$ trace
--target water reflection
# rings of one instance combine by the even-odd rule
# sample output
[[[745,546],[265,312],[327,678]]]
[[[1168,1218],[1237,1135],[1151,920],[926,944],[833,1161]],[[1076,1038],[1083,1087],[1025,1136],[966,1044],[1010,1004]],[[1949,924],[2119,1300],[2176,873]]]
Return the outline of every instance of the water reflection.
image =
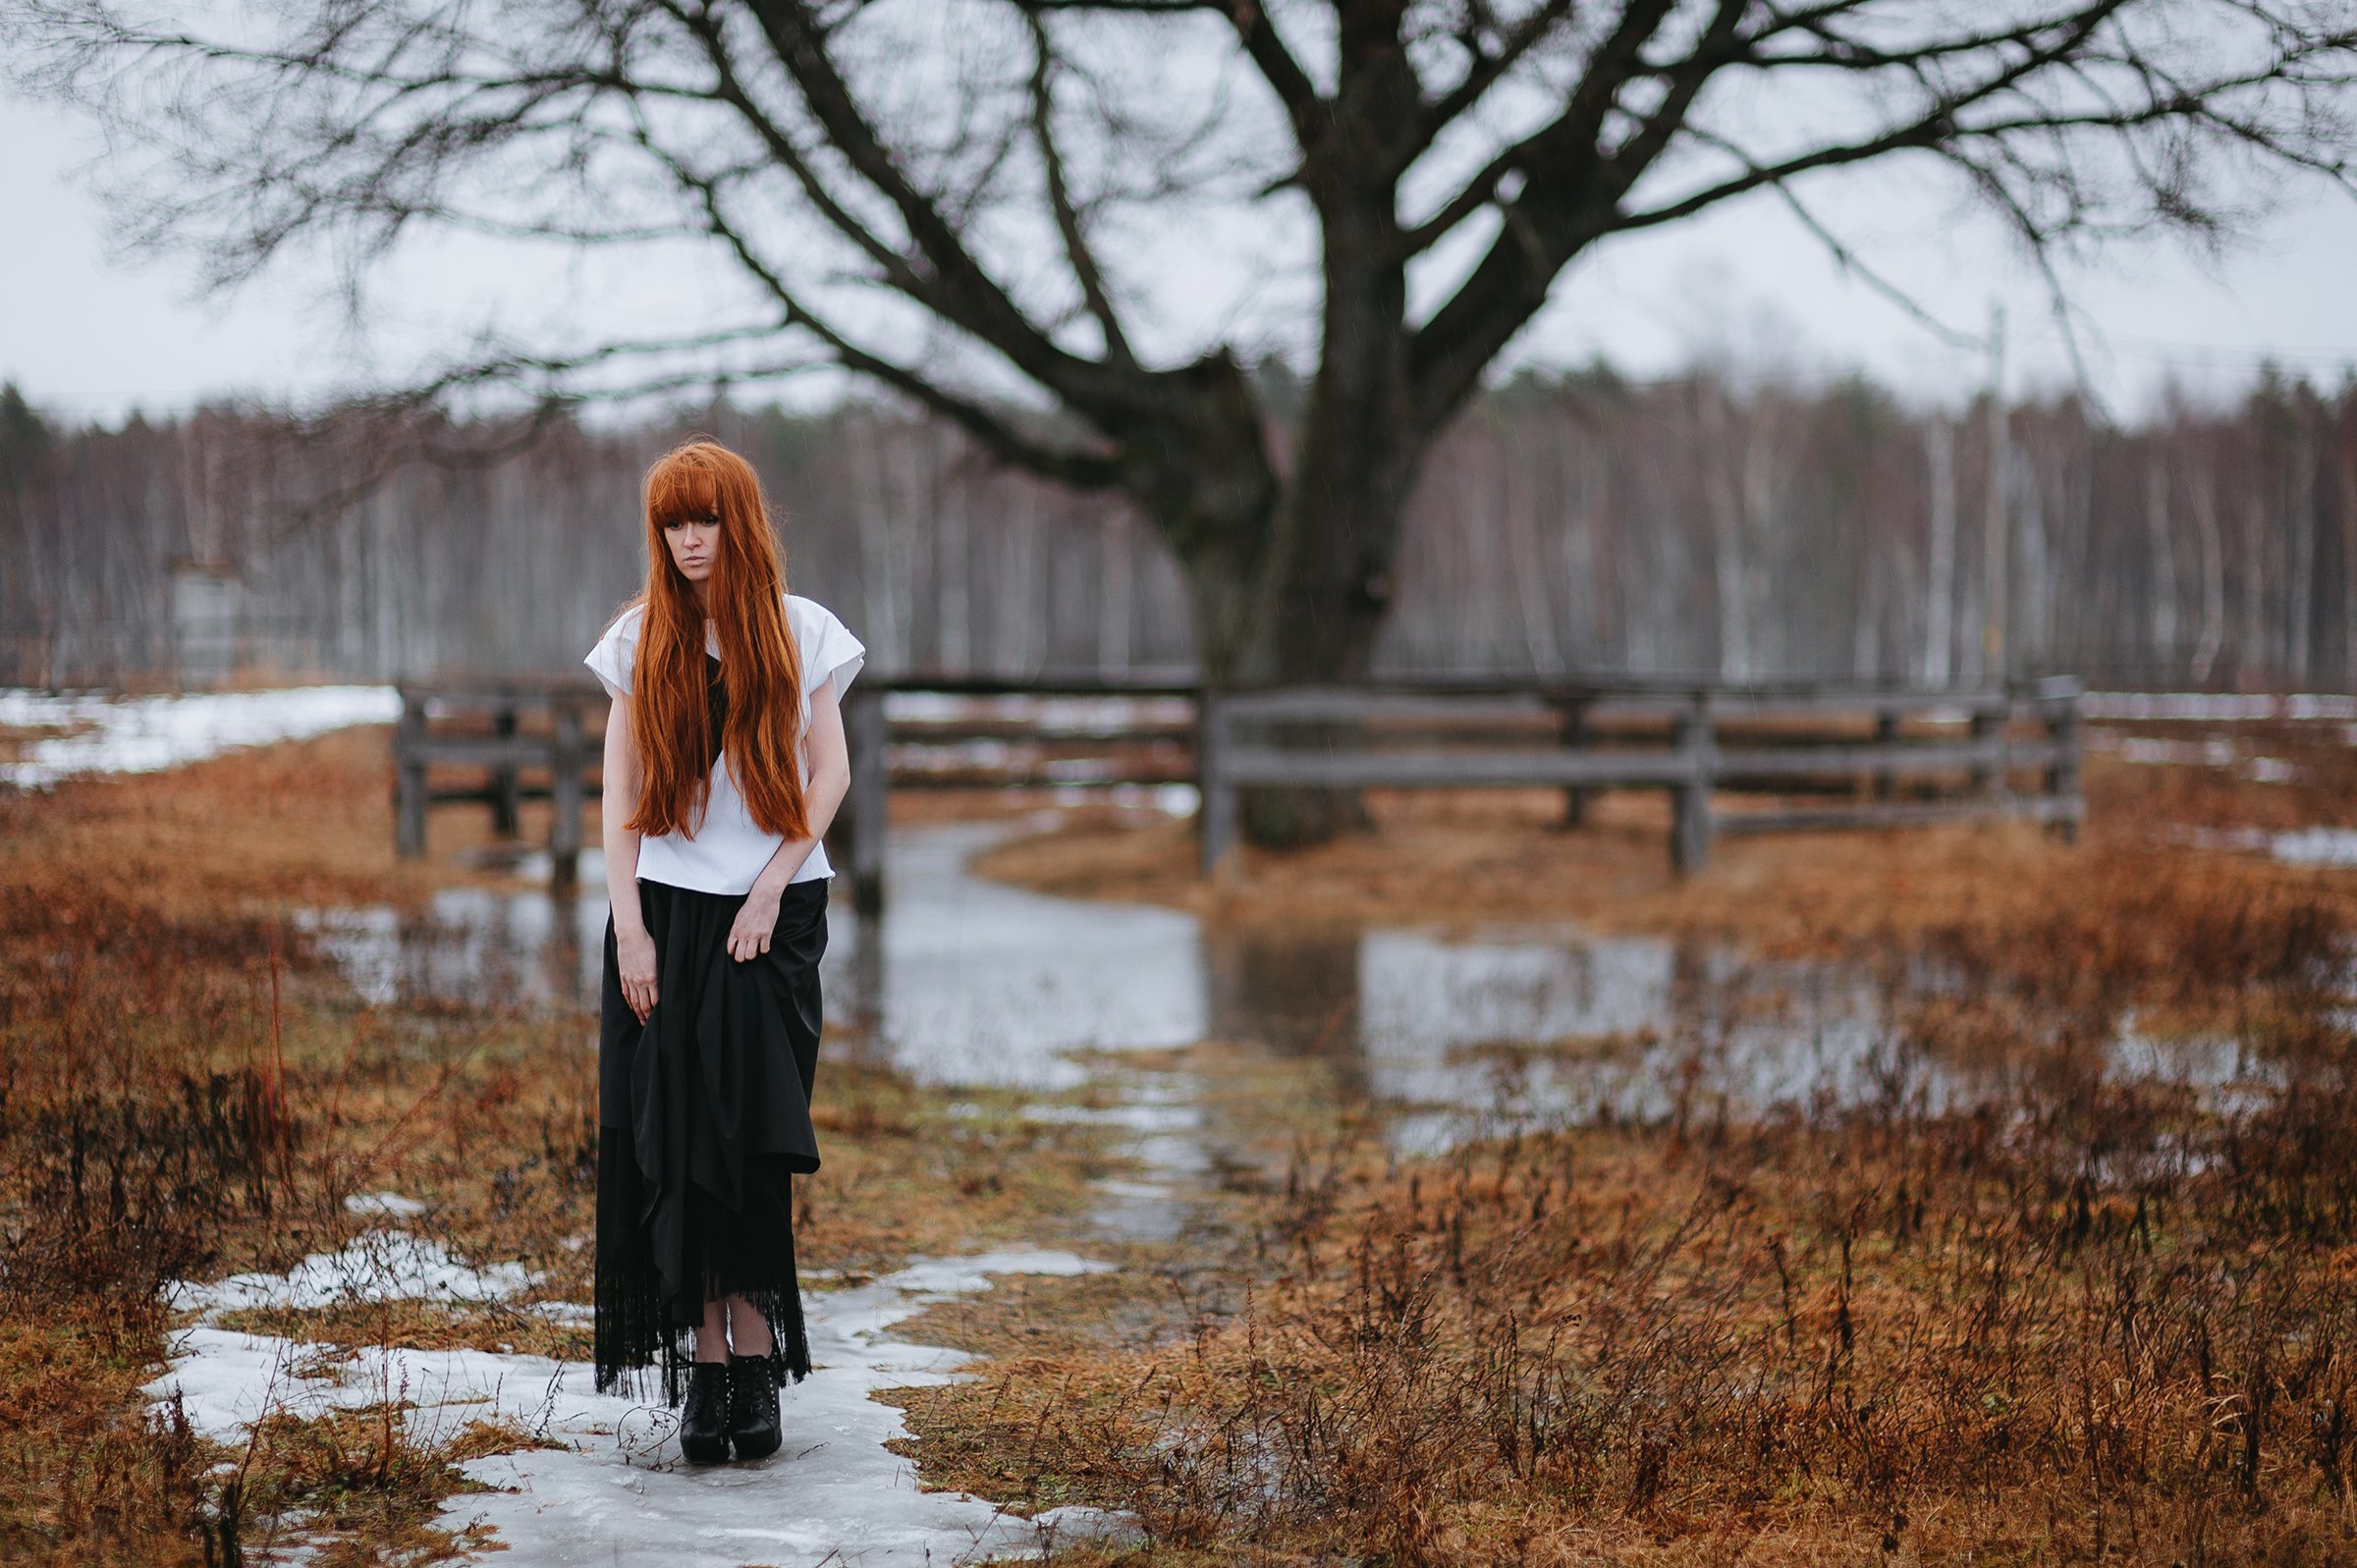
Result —
[[[1908,1047],[1903,1017],[1864,972],[1836,965],[1760,962],[1715,945],[1589,934],[1567,925],[1531,923],[1448,930],[1203,923],[1178,910],[1041,895],[988,882],[965,869],[977,850],[1022,826],[995,822],[915,829],[895,836],[886,917],[861,922],[840,902],[825,966],[831,1051],[886,1061],[925,1082],[1062,1090],[1089,1076],[1075,1053],[1148,1051],[1216,1038],[1288,1058],[1317,1058],[1341,1093],[1400,1108],[1394,1134],[1404,1147],[1437,1147],[1499,1128],[1600,1113],[1653,1118],[1675,1108],[1853,1102],[1902,1087],[1938,1106],[1987,1094],[2010,1068]],[[542,859],[511,891],[446,890],[419,919],[381,910],[326,911],[314,918],[321,941],[362,997],[375,1002],[451,1000],[574,1009],[594,1006],[606,907],[602,871],[591,853],[579,888],[552,894]],[[2085,1068],[2170,1077],[2216,1091],[2263,1075],[2231,1042],[2168,1043],[2124,1027],[2107,1034]],[[1135,1092],[1120,1115],[1152,1115],[1173,1172],[1201,1163],[1171,1090]]]
[[[1204,951],[1193,917],[1168,909],[1046,896],[985,881],[965,870],[971,855],[1014,829],[986,822],[897,833],[891,842],[886,914],[878,921],[835,920],[825,968],[832,1015],[865,1034],[877,1054],[922,1081],[1064,1088],[1086,1076],[1069,1054],[1083,1047],[1113,1051],[1178,1047],[1205,1038]]]
[[[361,999],[375,1005],[452,1003],[572,1009],[595,1005],[607,910],[601,855],[591,850],[582,855],[582,879],[575,888],[552,890],[547,884],[544,854],[521,869],[539,883],[507,890],[467,887],[439,890],[422,914],[406,914],[387,906],[305,911],[299,919]]]
[[[887,915],[863,922],[839,905],[825,965],[832,1041],[930,1082],[1065,1089],[1087,1076],[1074,1052],[1171,1048],[1213,1037],[1327,1064],[1343,1093],[1400,1104],[1516,1117],[1609,1107],[1621,1114],[1658,1114],[1679,1079],[1758,1103],[1851,1086],[1881,1033],[1875,1000],[1853,977],[1799,968],[1764,975],[1722,951],[1651,938],[1596,937],[1564,924],[1495,925],[1453,931],[1211,924],[1177,910],[1042,895],[985,881],[965,869],[974,853],[1014,829],[986,822],[902,832],[894,840]],[[592,850],[576,889],[551,889],[544,856],[525,860],[513,890],[445,889],[422,917],[376,909],[321,911],[311,919],[322,946],[367,1001],[593,1007],[607,908],[601,864]]]

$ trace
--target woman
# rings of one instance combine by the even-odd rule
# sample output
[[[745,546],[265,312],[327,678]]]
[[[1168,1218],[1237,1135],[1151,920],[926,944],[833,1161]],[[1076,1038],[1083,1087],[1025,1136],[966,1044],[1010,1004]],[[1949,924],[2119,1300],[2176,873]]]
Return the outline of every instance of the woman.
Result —
[[[613,697],[604,747],[603,840],[612,910],[604,943],[594,1337],[598,1388],[610,1390],[661,1356],[665,1402],[682,1405],[680,1444],[690,1463],[762,1458],[779,1447],[778,1381],[809,1371],[792,1237],[791,1176],[820,1164],[808,1108],[822,1021],[819,979],[830,865],[820,841],[850,784],[839,699],[863,663],[864,647],[826,608],[787,592],[771,517],[751,466],[719,445],[698,439],[664,455],[645,478],[646,585],[584,659]]]

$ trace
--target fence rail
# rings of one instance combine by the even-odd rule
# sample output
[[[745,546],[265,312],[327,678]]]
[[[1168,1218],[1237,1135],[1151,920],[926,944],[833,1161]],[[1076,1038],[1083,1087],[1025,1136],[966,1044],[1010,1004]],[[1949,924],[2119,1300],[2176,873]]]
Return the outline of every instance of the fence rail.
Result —
[[[829,836],[831,852],[847,865],[857,905],[872,910],[882,904],[886,798],[891,788],[1083,786],[1194,783],[1195,686],[1165,673],[1106,676],[1050,674],[1029,681],[916,676],[861,680],[846,696],[843,712],[852,781]],[[522,800],[548,800],[551,872],[560,882],[577,879],[585,802],[598,795],[603,725],[590,722],[608,706],[601,687],[585,676],[451,681],[403,685],[394,747],[397,852],[408,858],[425,853],[429,810],[438,804],[487,805],[495,835],[517,835]],[[886,703],[898,693],[951,698],[955,712],[889,716]]]
[[[1014,787],[1192,783],[1199,788],[1202,868],[1213,873],[1236,842],[1242,791],[1257,787],[1559,787],[1574,823],[1596,788],[1664,789],[1672,799],[1672,863],[1682,873],[1701,868],[1714,838],[1730,834],[1904,825],[2008,813],[2073,832],[2084,811],[2080,787],[2083,689],[2070,677],[1994,688],[1912,690],[1826,681],[1783,681],[1738,686],[1671,677],[1533,683],[1475,676],[1392,687],[1284,687],[1205,695],[1181,676],[1119,677],[1072,675],[1014,682],[907,676],[859,681],[843,704],[851,784],[831,836],[862,910],[882,905],[886,801],[892,787]],[[558,879],[576,876],[585,801],[596,793],[603,693],[583,676],[406,685],[395,744],[396,843],[404,856],[423,853],[429,808],[447,801],[489,805],[495,833],[515,835],[521,800],[550,800],[549,852]],[[1722,810],[1718,794],[1777,796],[1772,807]],[[467,782],[434,784],[435,769],[480,774]],[[1793,804],[1791,796],[1840,796],[1831,803]],[[951,699],[927,712],[924,697]]]
[[[1797,681],[1771,687],[1579,686],[1498,696],[1406,689],[1306,687],[1215,694],[1206,700],[1200,722],[1201,863],[1206,876],[1217,871],[1237,838],[1242,791],[1256,787],[1562,787],[1574,821],[1592,788],[1659,788],[1672,798],[1672,861],[1680,873],[1701,869],[1714,837],[1730,833],[1899,825],[1995,814],[2022,815],[2073,832],[2081,816],[2081,685],[2073,678],[2053,678],[2002,690],[1915,690]],[[1851,804],[1730,812],[1714,810],[1716,791],[1801,792],[1801,785],[1853,793]],[[1895,799],[1902,781],[1914,781],[1926,798]],[[1839,721],[1870,729],[1871,739],[1829,728]],[[2017,792],[2013,774],[2035,769],[2035,786]],[[1557,722],[1552,743],[1535,722],[1551,716]],[[2040,731],[2029,738],[2014,732],[2025,722]]]

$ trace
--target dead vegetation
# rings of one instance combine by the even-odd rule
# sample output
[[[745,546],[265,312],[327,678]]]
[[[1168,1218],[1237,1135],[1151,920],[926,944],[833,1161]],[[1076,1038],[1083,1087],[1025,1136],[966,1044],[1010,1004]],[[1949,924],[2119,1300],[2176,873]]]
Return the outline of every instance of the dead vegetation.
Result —
[[[30,1564],[222,1564],[297,1531],[323,1562],[423,1561],[460,1551],[472,1538],[431,1524],[466,1458],[517,1445],[517,1433],[399,1421],[397,1392],[365,1409],[308,1421],[272,1418],[249,1448],[214,1445],[140,1392],[164,1368],[167,1281],[285,1269],[387,1220],[346,1206],[353,1196],[394,1191],[425,1206],[399,1221],[468,1259],[520,1263],[539,1279],[512,1304],[374,1303],[231,1313],[228,1325],[316,1342],[325,1354],[386,1346],[500,1348],[579,1357],[582,1331],[528,1310],[539,1300],[586,1301],[596,1145],[594,1061],[585,1015],[478,1002],[371,1006],[359,1000],[293,916],[310,904],[420,909],[435,885],[480,877],[453,864],[481,826],[473,812],[438,816],[433,863],[393,861],[383,730],[359,730],[229,756],[169,774],[69,784],[47,794],[0,794],[0,1407],[27,1416],[0,1424],[0,1559]],[[826,1140],[827,1166],[797,1192],[798,1251],[812,1271],[885,1271],[916,1251],[955,1251],[1070,1221],[1103,1159],[1100,1130],[1023,1118],[1014,1094],[968,1094],[962,1108],[837,1047],[822,1060],[816,1116]]]
[[[2353,915],[2342,878],[2168,845],[2139,809],[2200,796],[2227,823],[2236,790],[2120,768],[2085,849],[2005,831],[1736,844],[1698,885],[1638,895],[1617,923],[1751,933],[1756,950],[1837,954],[1878,977],[1889,1028],[1873,1094],[1748,1117],[1686,1084],[1654,1121],[1598,1120],[1399,1161],[1373,1126],[1303,1154],[1259,1210],[1267,1265],[1247,1310],[1176,1342],[1088,1355],[1005,1354],[973,1384],[927,1391],[909,1407],[938,1476],[1032,1507],[1083,1499],[1135,1506],[1151,1537],[1145,1560],[1445,1563],[2343,1562],[2357,1545],[2349,1477],[2357,1432],[2357,1051],[2346,1010]],[[1496,811],[1383,823],[1402,892],[1443,854],[1614,859],[1610,830],[1589,845]],[[1359,895],[1395,916],[1371,840],[1253,869],[1268,913],[1343,908]],[[1100,891],[1152,888],[1156,831],[1096,831],[1004,850],[998,870],[1079,869],[1099,849]],[[2229,1080],[2124,1074],[2110,1048],[2128,1028],[2240,1058]],[[1584,912],[1600,895],[1569,876],[1546,886]]]
[[[1214,924],[1290,928],[1564,919],[1597,931],[1636,931],[1729,939],[1771,953],[1843,954],[1858,944],[1887,946],[1935,928],[1976,923],[2001,928],[2022,915],[2082,902],[2076,890],[2090,863],[2125,877],[2174,861],[2200,865],[2199,877],[2291,889],[2336,906],[2350,900],[2349,879],[2214,852],[2184,857],[2186,828],[2264,831],[2357,820],[2357,761],[2335,726],[2242,737],[2236,754],[2290,759],[2287,781],[2258,784],[2232,767],[2139,766],[2104,749],[2088,756],[2089,820],[2077,852],[2063,853],[2046,833],[2024,824],[1744,837],[1717,842],[1707,874],[1681,884],[1667,867],[1668,803],[1656,793],[1616,792],[1592,797],[1583,829],[1563,832],[1560,791],[1370,791],[1373,828],[1305,851],[1239,850],[1234,875],[1209,885],[1198,879],[1191,822],[1102,813],[993,846],[976,868],[999,880],[1057,895],[1163,903],[1195,911]],[[2194,727],[2155,727],[2185,741]]]
[[[1385,836],[1254,869],[1256,914],[1473,915],[1476,891],[1621,926],[1746,937],[1757,953],[1834,955],[1874,975],[1894,1024],[1878,1095],[1756,1119],[1689,1091],[1656,1121],[1607,1120],[1398,1161],[1364,1107],[1288,1101],[1263,1063],[1214,1044],[1129,1066],[1193,1070],[1294,1159],[1220,1176],[1236,1288],[1128,1275],[1017,1284],[929,1313],[922,1332],[989,1355],[975,1383],[903,1391],[926,1478],[1032,1508],[1083,1500],[1138,1510],[1150,1561],[1634,1562],[2338,1562],[2351,1552],[2357,1091],[2342,993],[2353,912],[2343,877],[2184,847],[2161,827],[2289,825],[2265,784],[2098,761],[2096,829],[2079,850],[2012,830],[1733,843],[1695,887],[1667,887],[1655,829],[1618,806],[1590,834],[1554,833],[1534,801],[1450,803],[1385,821]],[[390,862],[378,739],[346,734],[151,778],[0,801],[0,1403],[41,1417],[0,1428],[0,1556],[34,1563],[221,1563],[298,1533],[329,1561],[422,1561],[484,1542],[433,1525],[466,1458],[532,1441],[530,1433],[402,1420],[399,1390],[356,1412],[266,1421],[247,1445],[212,1445],[138,1391],[161,1368],[164,1280],[286,1267],[373,1223],[344,1200],[390,1189],[427,1206],[411,1223],[467,1258],[519,1261],[544,1277],[513,1306],[369,1305],[238,1313],[236,1325],[313,1342],[327,1358],[393,1344],[577,1353],[578,1330],[524,1309],[581,1295],[596,1128],[582,1018],[480,1006],[366,1007],[288,920],[290,901],[414,901],[430,878]],[[805,1262],[854,1279],[981,1240],[1052,1240],[1107,1166],[1102,1129],[1022,1115],[1022,1095],[938,1093],[831,1054],[817,1106],[829,1160],[800,1208]],[[1061,863],[1097,892],[1151,890],[1167,852],[1155,830],[1095,830],[1000,851],[1000,871]],[[2146,1035],[2226,1043],[2246,1063],[2232,1082],[2120,1081],[2106,1053],[2129,1019]],[[1465,1069],[1618,1054],[1619,1042],[1493,1042]],[[1929,1092],[1942,1069],[1970,1066],[1977,1097],[1959,1105]]]

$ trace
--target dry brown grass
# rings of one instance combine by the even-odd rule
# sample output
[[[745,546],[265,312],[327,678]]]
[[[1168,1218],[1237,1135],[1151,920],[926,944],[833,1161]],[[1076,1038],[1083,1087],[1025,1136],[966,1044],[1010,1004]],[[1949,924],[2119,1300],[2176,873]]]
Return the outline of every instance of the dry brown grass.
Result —
[[[435,887],[479,879],[463,854],[484,838],[483,813],[437,813],[430,859],[404,865],[392,857],[385,730],[356,730],[230,756],[166,775],[67,784],[48,795],[0,795],[0,1407],[31,1417],[0,1424],[0,1560],[62,1564],[221,1562],[294,1515],[326,1560],[430,1560],[465,1543],[427,1526],[462,1458],[511,1436],[484,1430],[396,1442],[347,1420],[273,1428],[250,1454],[226,1454],[181,1431],[139,1394],[164,1360],[163,1281],[288,1266],[383,1220],[347,1212],[347,1196],[393,1189],[428,1206],[418,1227],[469,1259],[516,1261],[546,1276],[524,1299],[586,1300],[596,1143],[593,1021],[484,1005],[375,1008],[358,1001],[289,918],[307,904],[421,906]],[[798,1248],[807,1268],[873,1272],[899,1267],[912,1251],[955,1251],[1074,1224],[1104,1160],[1101,1130],[1026,1119],[1014,1094],[966,1095],[972,1113],[950,1115],[947,1097],[832,1052],[821,1063],[816,1108],[828,1162],[797,1191]],[[580,1336],[524,1311],[400,1305],[240,1315],[241,1325],[335,1345],[475,1346],[578,1356]],[[215,1466],[224,1457],[244,1465],[234,1491]]]
[[[1484,1147],[1389,1173],[1371,1157],[1309,1172],[1272,1225],[1288,1264],[1240,1318],[1178,1344],[1117,1356],[1006,1356],[974,1386],[931,1390],[910,1403],[931,1474],[1034,1507],[1085,1500],[1136,1507],[1157,1541],[1150,1557],[1456,1563],[1959,1562],[2324,1563],[2347,1560],[2356,1253],[2349,1246],[2352,1095],[2340,1084],[2229,1123],[2164,1093],[2109,1091],[1941,1118],[1890,1104],[1850,1117],[1690,1130],[1594,1128]]]
[[[2349,878],[2208,852],[2188,854],[2174,833],[2185,826],[2279,828],[2357,818],[2357,752],[2314,734],[2263,746],[2302,758],[2296,784],[2261,785],[2215,769],[2131,766],[2100,752],[2088,762],[2089,824],[2076,850],[2030,825],[1958,825],[1886,832],[1737,837],[1717,841],[1706,873],[1682,883],[1669,872],[1667,801],[1657,793],[1608,793],[1592,800],[1586,827],[1565,833],[1556,791],[1372,791],[1367,800],[1374,828],[1304,851],[1239,850],[1234,873],[1211,884],[1197,878],[1192,821],[1099,813],[995,846],[977,860],[977,871],[1015,885],[1061,895],[1163,903],[1227,923],[1281,925],[1567,920],[1601,931],[1646,931],[1730,938],[1777,952],[1833,952],[1968,922],[1999,929],[2075,897],[2085,877],[2132,877],[2162,861],[2198,865],[2203,884],[2247,882],[2340,906],[2357,901]]]
[[[519,1427],[490,1421],[421,1418],[406,1402],[391,1397],[368,1406],[299,1416],[281,1410],[264,1417],[230,1461],[215,1510],[215,1534],[224,1540],[244,1538],[238,1550],[283,1551],[300,1545],[320,1568],[354,1568],[380,1563],[424,1564],[484,1550],[496,1544],[487,1533],[471,1526],[442,1527],[433,1522],[451,1498],[480,1488],[459,1469],[468,1460],[544,1445],[547,1440]]]
[[[1378,802],[1379,836],[1254,865],[1244,892],[1186,888],[1172,829],[1094,828],[1002,849],[990,869],[1055,891],[1166,897],[1233,918],[1428,918],[1534,913],[1677,933],[1741,934],[1763,949],[1836,953],[1879,971],[1897,1030],[1896,1060],[1994,1067],[1981,1102],[1938,1110],[1902,1071],[1868,1105],[1734,1120],[1724,1105],[1682,1098],[1658,1125],[1603,1122],[1403,1162],[1343,1126],[1256,1205],[1270,1263],[1248,1309],[1174,1342],[1072,1354],[1004,1352],[978,1382],[910,1399],[932,1474],[1027,1507],[1080,1500],[1134,1505],[1153,1536],[1146,1561],[1648,1564],[1940,1562],[2341,1563],[2357,1552],[2351,1483],[2357,1397],[2357,1051],[2342,1002],[2357,915],[2346,878],[2181,847],[2167,826],[2296,823],[2264,785],[2113,765],[2098,768],[2096,831],[2079,850],[2009,829],[1733,843],[1688,888],[1661,876],[1659,833],[1622,815],[1591,835],[1553,835],[1530,802]],[[2232,1098],[2109,1076],[2103,1052],[2130,1008],[2144,1028],[2231,1037],[2271,1074]]]
[[[1174,1306],[1141,1278],[1024,1282],[927,1316],[922,1331],[992,1354],[980,1382],[906,1394],[926,1476],[1029,1506],[1083,1499],[1141,1508],[1155,1561],[2348,1561],[2351,1381],[2340,1347],[2357,1327],[2357,1092],[2333,985],[2353,925],[2349,879],[2182,848],[2159,829],[2346,820],[2335,754],[2321,746],[2296,786],[2096,760],[2094,828],[2080,850],[2012,829],[1727,842],[1706,878],[1672,886],[1651,802],[1607,801],[1591,833],[1551,831],[1551,799],[1377,800],[1381,835],[1256,866],[1240,891],[1194,889],[1184,826],[1085,830],[999,850],[990,869],[1060,892],[1168,898],[1235,919],[1567,917],[1838,955],[1878,968],[1925,1057],[2005,1063],[2007,1091],[1977,1110],[1936,1114],[1900,1093],[1858,1110],[1745,1125],[1697,1103],[1657,1126],[1592,1126],[1396,1163],[1361,1108],[1286,1102],[1258,1064],[1210,1045],[1132,1068],[1187,1067],[1291,1168],[1223,1177],[1249,1311],[1182,1279]],[[266,1427],[249,1451],[217,1451],[138,1396],[162,1353],[161,1279],[283,1266],[351,1235],[347,1194],[392,1188],[428,1203],[427,1229],[465,1254],[543,1270],[541,1295],[581,1300],[595,1132],[586,1020],[453,1006],[422,1013],[360,1006],[286,923],[294,904],[422,901],[481,825],[478,813],[437,815],[434,862],[392,861],[382,731],[360,731],[0,804],[0,1407],[41,1416],[0,1428],[0,1558],[61,1563],[218,1562],[282,1519],[338,1560],[425,1560],[467,1543],[429,1527],[463,1458],[530,1434],[468,1429],[408,1436],[388,1408]],[[1101,1129],[1025,1118],[1016,1095],[944,1097],[830,1056],[817,1105],[829,1162],[799,1205],[804,1261],[856,1276],[981,1242],[1069,1236],[1107,1159]],[[2164,1087],[2104,1084],[2093,1054],[2130,1006],[2149,1027],[2228,1031],[2282,1073],[2282,1086],[2223,1110]],[[405,1306],[253,1316],[249,1325],[322,1343],[569,1347],[571,1334],[527,1314]]]

